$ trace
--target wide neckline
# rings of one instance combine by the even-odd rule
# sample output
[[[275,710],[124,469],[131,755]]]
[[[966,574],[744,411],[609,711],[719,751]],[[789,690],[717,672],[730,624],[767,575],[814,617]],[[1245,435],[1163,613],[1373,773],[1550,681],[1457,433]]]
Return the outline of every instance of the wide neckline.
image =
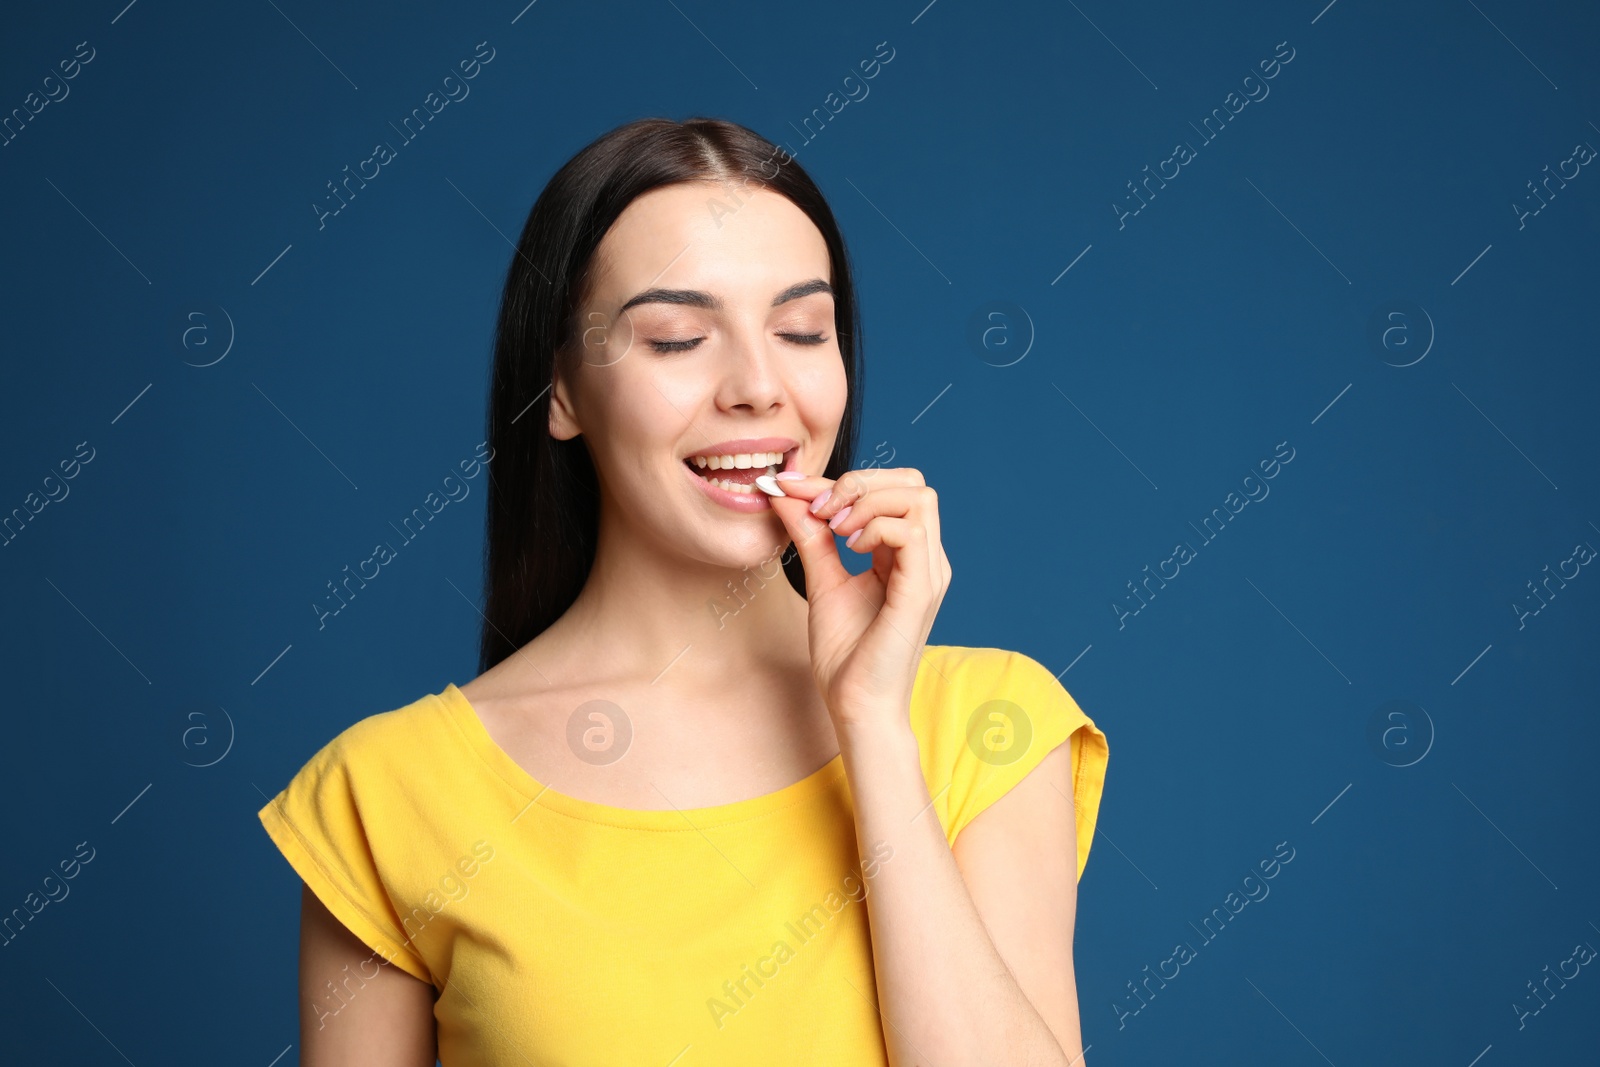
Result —
[[[502,780],[532,803],[575,818],[605,825],[646,830],[691,832],[709,826],[723,825],[757,818],[802,802],[845,776],[842,752],[808,775],[775,791],[739,801],[699,808],[635,809],[618,807],[570,796],[539,782],[492,738],[473,705],[453,682],[435,697],[440,700],[463,739]]]

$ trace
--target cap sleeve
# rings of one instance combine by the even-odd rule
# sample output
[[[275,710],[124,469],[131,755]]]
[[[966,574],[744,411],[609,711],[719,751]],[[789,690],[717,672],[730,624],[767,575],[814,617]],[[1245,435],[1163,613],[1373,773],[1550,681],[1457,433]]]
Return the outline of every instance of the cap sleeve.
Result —
[[[313,756],[280,793],[259,810],[258,817],[272,841],[310,889],[342,924],[390,963],[417,978],[432,983],[433,976],[407,936],[374,847],[375,830],[402,813],[385,811],[381,793],[362,788],[365,781],[381,778],[373,730],[383,716],[373,716],[346,729]]]
[[[1064,743],[1069,745],[1077,844],[1077,870],[1081,879],[1092,844],[1109,756],[1107,738],[1048,669],[1025,654],[1005,649],[946,647],[937,670],[927,672],[928,689],[912,717],[922,745],[924,769],[948,840],[952,845],[962,829],[1025,778],[1051,752]]]

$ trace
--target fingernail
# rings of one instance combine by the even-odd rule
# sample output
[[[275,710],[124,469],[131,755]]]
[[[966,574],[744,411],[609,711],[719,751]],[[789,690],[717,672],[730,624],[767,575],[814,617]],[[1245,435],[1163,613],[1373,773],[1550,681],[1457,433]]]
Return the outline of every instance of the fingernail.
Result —
[[[846,540],[846,547],[853,547],[856,541],[862,534],[865,530],[857,530],[850,535]]]
[[[785,470],[776,474],[777,480],[800,480],[809,477],[803,471],[789,471]]]
[[[852,509],[853,505],[845,507],[838,512],[830,519],[828,524],[831,528],[836,530],[838,526],[846,517]]]
[[[809,509],[813,515],[817,514],[819,510],[825,503],[831,494],[832,488],[825,490],[815,498],[813,500]]]

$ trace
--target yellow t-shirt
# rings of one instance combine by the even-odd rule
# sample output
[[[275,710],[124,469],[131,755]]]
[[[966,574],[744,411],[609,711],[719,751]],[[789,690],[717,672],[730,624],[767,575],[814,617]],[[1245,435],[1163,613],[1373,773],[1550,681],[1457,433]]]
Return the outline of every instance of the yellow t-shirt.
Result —
[[[865,897],[882,856],[857,848],[850,792],[841,756],[777,792],[728,804],[689,810],[630,810],[569,797],[539,784],[493,741],[464,695],[453,684],[406,706],[358,720],[321,749],[258,814],[273,843],[331,912],[375,952],[322,989],[316,1016],[327,1026],[385,961],[435,986],[439,1060],[444,1064],[554,1065],[887,1064],[874,980]],[[1022,654],[998,649],[929,645],[918,671],[910,714],[933,807],[949,841],[1061,743],[1071,744],[1080,879],[1090,851],[1109,754],[1106,738],[1045,666]]]

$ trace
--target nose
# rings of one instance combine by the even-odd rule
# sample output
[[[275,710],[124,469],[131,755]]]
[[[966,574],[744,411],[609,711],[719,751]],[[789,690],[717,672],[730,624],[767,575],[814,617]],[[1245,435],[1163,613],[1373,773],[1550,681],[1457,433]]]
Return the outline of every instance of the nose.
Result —
[[[718,405],[729,410],[743,409],[759,414],[766,413],[783,400],[787,386],[782,373],[782,354],[775,349],[776,342],[766,337],[763,330],[757,329],[740,333],[724,350],[718,369],[721,379],[718,385]]]

